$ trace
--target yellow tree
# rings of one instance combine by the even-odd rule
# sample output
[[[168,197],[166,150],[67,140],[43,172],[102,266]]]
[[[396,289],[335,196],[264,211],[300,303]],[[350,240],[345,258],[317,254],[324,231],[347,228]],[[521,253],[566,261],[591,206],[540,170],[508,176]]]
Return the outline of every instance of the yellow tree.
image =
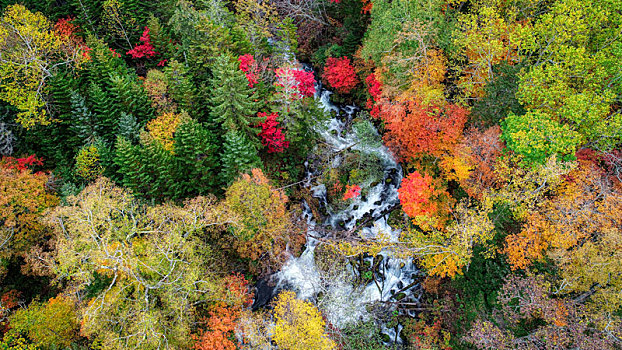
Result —
[[[622,193],[593,163],[581,162],[579,167],[568,175],[568,179],[556,189],[554,196],[541,202],[540,206],[528,218],[526,225],[520,233],[508,236],[505,250],[508,255],[508,259],[514,269],[524,268],[547,255],[557,266],[562,280],[556,290],[557,294],[568,294],[581,295],[592,300],[590,307],[596,314],[604,315],[605,320],[622,305],[619,293],[622,283],[622,248]]]
[[[523,24],[517,22],[515,16],[504,16],[503,8],[493,0],[474,3],[474,10],[470,13],[461,15],[458,20],[460,27],[455,32],[455,42],[469,62],[463,69],[462,76],[458,83],[468,98],[481,98],[483,94],[483,88],[493,77],[493,66],[504,61],[510,64],[518,63],[521,59],[518,53],[520,46],[519,34]]]
[[[59,207],[47,215],[48,222],[56,230],[56,244],[54,272],[67,282],[68,290],[77,297],[82,333],[105,349],[138,349],[189,348],[191,340],[191,325],[196,322],[196,305],[211,301],[226,301],[239,296],[226,290],[217,273],[222,260],[199,236],[208,225],[218,225],[213,199],[198,197],[182,208],[171,204],[150,207],[142,204],[129,193],[102,177],[78,194],[69,198],[66,206]],[[102,288],[91,289],[97,284]]]
[[[84,58],[78,50],[63,50],[63,39],[68,39],[55,31],[50,21],[41,13],[31,13],[24,5],[17,4],[6,7],[0,22],[0,78],[0,98],[14,106],[18,109],[17,122],[27,128],[42,123],[49,123],[46,110],[45,87],[46,80],[52,76],[56,68],[76,62]]]
[[[306,350],[310,349],[323,350],[335,349],[336,345],[334,341],[329,338],[325,332],[325,323],[320,313],[314,305],[309,302],[296,299],[295,293],[290,291],[284,291],[279,294],[273,312],[276,322],[273,332],[274,332],[273,339],[281,349],[288,350]]]

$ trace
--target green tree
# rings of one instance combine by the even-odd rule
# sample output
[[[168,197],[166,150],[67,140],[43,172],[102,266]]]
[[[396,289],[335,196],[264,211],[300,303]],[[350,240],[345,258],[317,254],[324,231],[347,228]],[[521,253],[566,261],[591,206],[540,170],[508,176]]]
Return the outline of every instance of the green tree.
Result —
[[[247,172],[254,168],[260,168],[262,164],[255,147],[243,132],[235,130],[226,133],[224,137],[224,144],[222,150],[221,163],[222,161],[222,169],[220,173],[223,183],[228,184],[230,183],[241,173]]]
[[[237,61],[229,55],[223,54],[216,59],[213,68],[213,77],[210,82],[211,88],[211,96],[210,100],[211,106],[210,116],[213,122],[219,123],[224,131],[229,131],[238,130],[246,134],[247,137],[254,142],[259,131],[255,126],[263,121],[256,116],[257,112],[257,104],[253,98],[254,89],[248,86],[248,81],[244,72],[239,69]]]
[[[552,4],[549,10],[535,21],[532,26],[525,26],[521,34],[522,50],[529,58],[531,65],[521,76],[517,96],[526,109],[544,113],[553,121],[566,125],[582,137],[582,143],[588,143],[591,147],[606,150],[612,149],[622,142],[622,115],[618,101],[622,88],[622,72],[619,68],[619,62],[622,58],[622,41],[619,34],[619,27],[622,20],[621,3],[598,0],[583,1],[573,0],[560,0]]]
[[[116,162],[119,167],[118,173],[124,185],[138,193],[157,200],[174,199],[180,199],[217,190],[221,180],[214,174],[217,168],[217,148],[215,144],[215,139],[211,132],[196,121],[190,118],[185,114],[164,114],[150,122],[140,137],[139,145],[133,145],[131,141],[123,137],[118,137],[116,145]]]
[[[565,160],[572,160],[577,147],[582,141],[581,135],[575,131],[569,126],[556,121],[548,114],[538,111],[531,111],[526,114],[521,116],[516,116],[511,113],[502,123],[502,133],[501,138],[505,141],[508,148],[513,151],[523,156],[527,164],[544,164],[547,158],[552,155],[556,155]]]

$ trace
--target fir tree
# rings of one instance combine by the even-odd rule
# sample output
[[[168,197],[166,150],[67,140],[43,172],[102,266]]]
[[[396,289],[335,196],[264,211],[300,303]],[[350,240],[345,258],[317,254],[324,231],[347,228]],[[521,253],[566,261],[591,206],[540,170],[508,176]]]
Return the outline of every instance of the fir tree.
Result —
[[[71,91],[71,122],[69,127],[72,131],[77,142],[74,143],[84,144],[92,142],[101,133],[100,128],[94,115],[88,108],[83,97],[75,91]]]
[[[188,68],[183,64],[175,60],[171,60],[163,70],[167,79],[170,95],[177,104],[180,110],[184,110],[190,114],[194,118],[199,119],[200,109],[196,107],[195,101],[197,92],[195,87],[192,82],[188,77]]]
[[[210,116],[213,121],[219,123],[225,132],[234,130],[238,130],[244,133],[254,142],[259,131],[255,126],[260,123],[262,118],[256,117],[257,109],[257,105],[254,101],[253,93],[254,89],[248,87],[248,81],[243,71],[240,70],[236,61],[229,55],[222,55],[217,58],[213,67],[213,77],[211,80],[211,99],[210,97],[211,109]]]
[[[89,91],[90,103],[92,107],[92,111],[97,115],[97,123],[100,127],[101,132],[100,136],[104,138],[105,141],[112,142],[116,137],[115,133],[117,129],[118,119],[121,112],[118,107],[118,105],[110,95],[108,92],[104,91],[100,85],[92,82]]]
[[[144,187],[141,186],[141,180],[150,180],[149,177],[142,176],[144,167],[141,157],[140,147],[133,145],[126,137],[119,136],[116,141],[115,162],[118,167],[118,171],[121,178],[121,182],[123,186],[132,190],[136,193],[141,193],[144,188],[150,185],[150,182],[146,182]]]
[[[122,111],[119,121],[118,129],[117,134],[122,137],[123,137],[132,142],[137,141],[140,130],[140,126],[136,119],[132,114],[128,114]]]
[[[179,126],[175,133],[175,155],[177,159],[177,166],[184,178],[178,180],[185,181],[186,193],[193,195],[197,195],[206,194],[207,192],[217,190],[220,183],[219,179],[215,173],[218,166],[218,148],[216,145],[216,139],[212,133],[195,120],[190,119]]]
[[[226,184],[230,184],[241,173],[246,172],[254,168],[259,168],[262,164],[255,147],[248,139],[244,133],[236,130],[231,130],[226,133],[224,137],[224,143],[222,157],[221,155],[222,169],[220,175],[222,179]]]
[[[129,114],[134,115],[139,122],[150,120],[153,116],[154,112],[148,97],[143,88],[133,76],[128,74],[124,75],[113,73],[110,78],[111,84],[112,82],[111,90],[114,101],[118,104],[120,109]]]

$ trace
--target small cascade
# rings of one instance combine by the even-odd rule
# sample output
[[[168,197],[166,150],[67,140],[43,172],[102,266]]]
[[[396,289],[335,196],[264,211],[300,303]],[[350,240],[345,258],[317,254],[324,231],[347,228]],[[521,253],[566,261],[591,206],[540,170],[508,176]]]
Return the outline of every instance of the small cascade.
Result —
[[[398,301],[416,305],[421,297],[421,288],[418,282],[419,271],[412,260],[392,258],[390,251],[382,251],[378,256],[365,258],[363,263],[372,268],[363,279],[359,271],[351,265],[342,272],[342,276],[335,276],[330,280],[324,280],[322,274],[316,265],[315,252],[323,230],[318,229],[318,225],[335,230],[357,230],[361,235],[371,238],[381,234],[396,242],[401,232],[390,227],[387,223],[390,210],[399,203],[398,188],[402,178],[402,169],[385,146],[372,147],[361,142],[348,126],[359,110],[356,106],[337,106],[331,102],[330,97],[332,93],[316,83],[316,97],[326,113],[336,114],[318,131],[334,154],[355,150],[362,153],[373,154],[381,161],[383,170],[382,181],[365,184],[368,189],[365,194],[351,199],[346,207],[334,212],[328,208],[327,191],[325,184],[312,184],[313,170],[308,162],[304,163],[307,169],[307,180],[306,185],[322,207],[327,210],[326,218],[321,224],[317,223],[307,203],[303,203],[304,215],[308,224],[307,241],[305,249],[299,257],[290,259],[277,274],[271,277],[276,281],[276,290],[284,288],[295,290],[299,299],[313,300],[325,314],[329,322],[338,327],[344,327],[369,318],[368,305],[380,303],[390,310],[396,310]],[[393,328],[383,327],[382,332],[388,341],[394,343],[402,343],[399,334],[403,326],[399,325]],[[333,160],[333,166],[338,166],[341,160],[337,155]],[[411,314],[407,309],[399,311]],[[360,283],[351,283],[356,280]]]

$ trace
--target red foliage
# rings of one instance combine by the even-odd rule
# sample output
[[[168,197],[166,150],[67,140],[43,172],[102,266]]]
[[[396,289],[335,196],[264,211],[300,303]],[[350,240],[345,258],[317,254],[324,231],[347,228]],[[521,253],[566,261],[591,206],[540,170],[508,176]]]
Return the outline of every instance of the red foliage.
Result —
[[[340,0],[330,0],[331,3],[339,4],[340,2]]]
[[[4,293],[0,298],[0,308],[5,309],[12,309],[18,306],[21,293],[14,289],[8,292]]]
[[[266,121],[260,125],[262,129],[261,133],[259,135],[261,139],[262,145],[268,147],[268,153],[278,153],[282,152],[289,147],[289,141],[285,141],[285,137],[283,133],[281,128],[277,128],[279,122],[275,119],[277,119],[278,115],[277,113],[272,113],[269,115],[263,112],[258,113],[258,117],[266,117]]]
[[[62,18],[58,20],[54,27],[56,33],[64,39],[72,38],[79,29],[78,25],[71,23],[75,20],[71,16],[66,18]]]
[[[328,82],[330,86],[336,89],[340,93],[348,94],[357,84],[358,80],[354,68],[351,63],[350,59],[345,56],[341,58],[337,58],[329,57],[327,60],[325,69],[322,77]]]
[[[152,58],[160,53],[156,52],[154,47],[151,43],[151,39],[149,33],[150,29],[147,26],[139,40],[143,43],[136,46],[131,50],[126,53],[134,59],[143,58],[143,57]]]
[[[367,102],[366,106],[370,111],[371,117],[378,118],[380,115],[380,109],[379,102],[381,97],[382,91],[382,83],[376,79],[376,77],[374,73],[371,74],[366,77],[366,84],[368,88],[368,91],[371,97]]]
[[[236,273],[226,277],[224,283],[228,292],[233,294],[233,299],[241,305],[236,305],[236,307],[248,307],[252,304],[253,300],[253,294],[250,290],[248,280],[246,280],[244,276]]]
[[[347,185],[346,188],[346,190],[343,196],[343,199],[346,200],[354,198],[359,196],[361,192],[361,190],[360,186],[356,185]]]
[[[21,158],[5,157],[3,159],[4,166],[9,169],[16,169],[22,171],[29,170],[29,167],[39,166],[43,166],[43,162],[41,158],[37,158],[34,154],[25,158]]]
[[[306,96],[313,96],[315,93],[315,80],[312,72],[307,72],[302,70],[287,68],[279,68],[274,71],[278,79],[276,85],[283,88],[283,91],[288,98],[289,99],[300,99]]]
[[[12,311],[12,309],[16,308],[20,303],[21,293],[14,289],[8,292],[4,293],[0,298],[0,334],[4,334],[9,330],[10,326],[8,321],[8,317]]]
[[[375,102],[378,102],[382,92],[382,83],[376,79],[375,74],[373,73],[369,75],[368,75],[366,79],[366,83],[368,88],[369,93]]]
[[[303,70],[293,70],[293,75],[297,83],[297,88],[301,95],[310,97],[314,95],[316,90],[315,89],[315,79],[312,72],[307,72]]]
[[[249,87],[252,87],[259,82],[258,81],[253,71],[256,66],[256,63],[253,56],[249,54],[244,54],[246,55],[239,56],[238,60],[239,62],[239,69],[243,71],[246,75],[248,82]]]
[[[73,50],[78,49],[80,50],[82,55],[87,61],[90,60],[90,55],[89,53],[91,50],[85,43],[82,37],[75,35],[80,31],[80,27],[72,22],[76,19],[71,17],[63,18],[58,20],[54,27],[55,32],[62,40],[64,44],[63,46],[69,55]]]
[[[463,129],[467,119],[468,111],[462,107],[452,104],[442,107],[432,105],[424,106],[412,100],[404,103],[388,104],[382,104],[380,112],[381,116],[385,123],[387,131],[385,140],[394,153],[404,161],[424,155],[430,155],[436,157],[442,156],[444,152],[451,149],[458,141],[462,134]]]
[[[88,61],[92,60],[91,59],[90,55],[90,51],[92,51],[93,50],[89,47],[85,45],[86,46],[82,47],[82,56]]]

